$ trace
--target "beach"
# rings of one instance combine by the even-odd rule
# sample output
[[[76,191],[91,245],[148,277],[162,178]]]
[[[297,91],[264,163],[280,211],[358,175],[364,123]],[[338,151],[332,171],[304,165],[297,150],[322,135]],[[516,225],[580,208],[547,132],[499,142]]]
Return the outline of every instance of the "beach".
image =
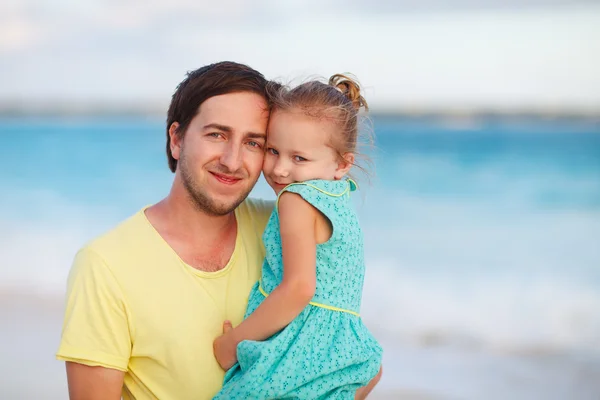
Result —
[[[506,399],[509,393],[511,399],[596,399],[600,389],[600,361],[583,357],[577,358],[559,354],[490,354],[477,349],[435,344],[424,346],[405,347],[383,342],[385,353],[383,378],[369,399],[438,400],[463,399]],[[12,294],[10,298],[3,297],[0,308],[0,317],[3,322],[0,334],[2,341],[0,368],[3,377],[0,389],[0,397],[4,399],[64,399],[68,396],[64,363],[54,360],[54,353],[57,349],[62,321],[62,299],[40,295],[24,296]]]

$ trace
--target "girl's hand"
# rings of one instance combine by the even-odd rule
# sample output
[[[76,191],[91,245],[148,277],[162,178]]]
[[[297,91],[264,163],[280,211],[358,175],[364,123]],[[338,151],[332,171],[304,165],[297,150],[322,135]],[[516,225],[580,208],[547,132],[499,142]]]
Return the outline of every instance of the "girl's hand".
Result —
[[[215,357],[221,368],[226,371],[232,367],[237,361],[237,343],[233,337],[233,328],[230,321],[225,321],[223,325],[223,334],[215,339],[213,343],[213,349]]]

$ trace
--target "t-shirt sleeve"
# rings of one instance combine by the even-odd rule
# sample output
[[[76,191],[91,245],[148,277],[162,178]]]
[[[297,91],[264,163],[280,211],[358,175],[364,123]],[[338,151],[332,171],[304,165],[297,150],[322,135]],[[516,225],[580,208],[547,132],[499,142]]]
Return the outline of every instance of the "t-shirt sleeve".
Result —
[[[68,280],[66,308],[61,341],[57,355],[57,359],[92,366],[97,366],[126,371],[131,353],[131,336],[127,310],[121,289],[109,268],[100,256],[91,249],[84,248],[76,256]]]

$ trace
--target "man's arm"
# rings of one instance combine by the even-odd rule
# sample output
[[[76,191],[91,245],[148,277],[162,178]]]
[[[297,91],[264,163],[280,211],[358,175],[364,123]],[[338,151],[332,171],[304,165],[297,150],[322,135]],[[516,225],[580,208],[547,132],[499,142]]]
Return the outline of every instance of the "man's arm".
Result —
[[[66,368],[70,400],[117,400],[121,399],[121,394],[125,372],[121,371],[102,367],[94,367],[72,362],[66,362]]]
[[[57,354],[58,359],[66,362],[70,399],[120,399],[125,372],[127,371],[131,348],[130,327],[128,322],[126,305],[118,282],[100,255],[87,248],[80,251],[75,258],[69,277],[67,288],[67,301],[61,341]]]

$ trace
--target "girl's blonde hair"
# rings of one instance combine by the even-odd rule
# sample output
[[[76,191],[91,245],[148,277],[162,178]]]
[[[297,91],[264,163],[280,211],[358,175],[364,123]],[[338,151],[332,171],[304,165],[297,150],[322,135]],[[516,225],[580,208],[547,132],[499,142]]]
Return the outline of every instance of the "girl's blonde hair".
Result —
[[[299,111],[310,117],[330,122],[339,128],[338,133],[331,138],[331,146],[337,153],[342,161],[346,153],[353,153],[355,157],[354,166],[367,173],[367,165],[370,165],[370,159],[358,148],[373,143],[372,129],[359,129],[363,120],[368,120],[360,114],[362,108],[368,111],[368,105],[362,94],[358,81],[345,74],[335,74],[329,78],[327,83],[318,79],[309,81],[292,88],[274,82],[268,90],[272,106],[272,112],[283,111]],[[362,162],[358,163],[359,158]]]

